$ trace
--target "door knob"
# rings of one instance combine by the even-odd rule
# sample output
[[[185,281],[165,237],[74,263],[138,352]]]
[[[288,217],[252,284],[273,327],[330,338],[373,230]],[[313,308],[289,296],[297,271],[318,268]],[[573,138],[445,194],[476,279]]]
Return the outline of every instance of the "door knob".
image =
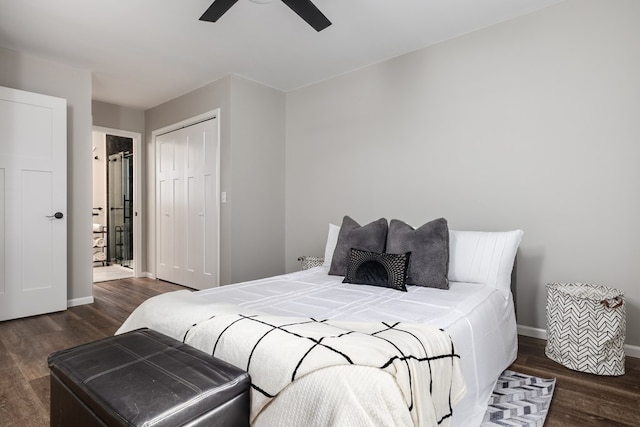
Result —
[[[62,219],[64,215],[60,212],[56,212],[55,214],[50,216],[45,216],[48,218]]]

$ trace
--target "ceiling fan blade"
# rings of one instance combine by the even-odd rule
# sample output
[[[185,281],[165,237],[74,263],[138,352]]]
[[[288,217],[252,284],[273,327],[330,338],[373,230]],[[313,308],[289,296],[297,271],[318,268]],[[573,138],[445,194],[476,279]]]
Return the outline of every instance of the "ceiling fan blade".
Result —
[[[215,22],[235,4],[239,0],[215,0],[203,14],[203,15],[198,19],[202,21]]]
[[[331,25],[331,23],[325,15],[309,0],[282,0],[285,4],[316,30],[319,32]]]

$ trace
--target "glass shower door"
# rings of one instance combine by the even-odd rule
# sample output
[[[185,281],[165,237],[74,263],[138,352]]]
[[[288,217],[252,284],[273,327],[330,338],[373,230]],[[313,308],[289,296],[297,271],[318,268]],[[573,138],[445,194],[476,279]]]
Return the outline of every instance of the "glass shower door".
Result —
[[[108,249],[109,259],[111,263],[133,268],[133,229],[132,224],[133,202],[133,154],[126,152],[120,152],[109,156],[108,179],[109,212],[108,225]]]

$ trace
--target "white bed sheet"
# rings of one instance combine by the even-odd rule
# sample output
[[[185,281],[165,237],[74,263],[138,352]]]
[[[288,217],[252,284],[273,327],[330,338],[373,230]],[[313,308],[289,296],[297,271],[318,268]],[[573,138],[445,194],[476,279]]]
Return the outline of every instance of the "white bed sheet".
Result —
[[[359,321],[398,321],[428,324],[445,330],[451,337],[461,358],[463,374],[467,387],[467,394],[454,409],[453,425],[461,427],[479,426],[487,406],[487,402],[500,373],[515,360],[517,353],[517,335],[515,317],[511,296],[499,292],[494,288],[478,284],[451,282],[449,290],[409,286],[406,293],[390,289],[363,285],[347,285],[342,283],[342,277],[328,275],[328,267],[323,266],[304,271],[205,290],[196,292],[206,301],[230,303],[275,315],[298,316]]]

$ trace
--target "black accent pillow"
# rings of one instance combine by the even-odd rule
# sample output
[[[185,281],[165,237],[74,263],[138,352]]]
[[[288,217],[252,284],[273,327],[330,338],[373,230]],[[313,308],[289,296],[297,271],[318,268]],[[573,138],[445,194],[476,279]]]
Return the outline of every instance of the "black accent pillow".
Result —
[[[346,276],[347,268],[351,248],[380,253],[385,252],[386,239],[388,227],[387,220],[383,218],[363,226],[361,226],[349,216],[345,216],[340,229],[335,250],[334,251],[328,275]]]
[[[449,233],[447,221],[443,217],[429,222],[416,229],[402,221],[394,219],[390,221],[387,239],[386,252],[391,253],[401,253],[412,252],[408,270],[407,284],[444,289],[449,289],[448,271],[449,261]]]
[[[378,253],[351,248],[349,262],[346,275],[342,283],[363,284],[390,288],[406,292],[407,271],[411,253],[397,254]]]

